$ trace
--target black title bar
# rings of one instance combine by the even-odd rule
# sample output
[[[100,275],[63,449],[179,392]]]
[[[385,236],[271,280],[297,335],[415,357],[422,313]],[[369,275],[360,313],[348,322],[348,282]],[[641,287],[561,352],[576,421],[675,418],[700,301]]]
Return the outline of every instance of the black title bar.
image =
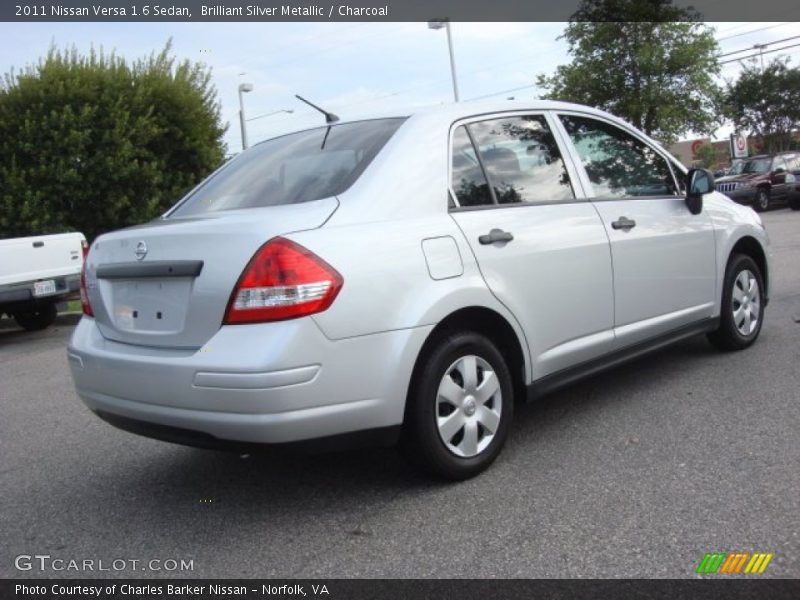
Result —
[[[447,18],[453,21],[508,21],[543,22],[566,21],[577,9],[580,0],[553,1],[546,0],[352,0],[343,2],[283,0],[165,0],[33,0],[4,0],[0,5],[0,21],[37,22],[125,22],[156,22],[160,21],[189,22],[237,21],[242,22],[363,21],[392,21],[423,22],[439,18]],[[675,6],[695,8],[705,21],[796,21],[800,19],[800,8],[795,0],[674,0]],[[630,15],[620,14],[612,16],[613,20],[630,21]]]

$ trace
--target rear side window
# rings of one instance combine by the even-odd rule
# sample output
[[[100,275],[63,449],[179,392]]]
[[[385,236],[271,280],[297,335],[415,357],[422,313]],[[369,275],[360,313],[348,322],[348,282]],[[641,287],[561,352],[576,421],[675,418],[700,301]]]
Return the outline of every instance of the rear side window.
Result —
[[[608,198],[677,195],[678,191],[671,171],[665,159],[652,148],[633,136],[613,125],[594,119],[561,114],[560,118],[574,145],[594,189],[594,196],[598,198]]]
[[[182,217],[228,210],[307,202],[341,194],[354,183],[403,122],[402,118],[363,121],[323,127],[287,135],[258,144],[238,157],[204,183],[171,213],[170,217]]]

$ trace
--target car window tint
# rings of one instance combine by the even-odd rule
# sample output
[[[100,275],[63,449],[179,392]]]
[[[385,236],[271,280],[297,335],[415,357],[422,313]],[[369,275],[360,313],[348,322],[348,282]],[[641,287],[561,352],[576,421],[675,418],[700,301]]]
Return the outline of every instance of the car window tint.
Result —
[[[488,205],[493,204],[493,202],[484,173],[476,156],[474,148],[464,126],[460,126],[455,130],[453,138],[452,169],[452,186],[461,207]]]
[[[482,162],[499,204],[548,202],[574,199],[574,195],[563,159],[543,116],[522,116],[484,121],[470,124],[469,129],[478,148]]]
[[[601,198],[677,195],[678,191],[667,163],[654,149],[616,126],[593,119],[562,114],[560,118],[574,145],[594,189],[594,197]]]

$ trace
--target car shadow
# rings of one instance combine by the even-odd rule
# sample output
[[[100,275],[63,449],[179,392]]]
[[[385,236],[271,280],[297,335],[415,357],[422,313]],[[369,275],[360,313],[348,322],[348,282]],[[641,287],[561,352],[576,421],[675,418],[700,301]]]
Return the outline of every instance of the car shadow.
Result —
[[[38,339],[44,339],[60,333],[60,328],[69,327],[74,327],[78,322],[82,315],[79,313],[64,313],[58,315],[55,322],[48,328],[38,331],[27,331],[20,327],[12,318],[6,317],[0,319],[0,344],[26,343]]]
[[[296,512],[312,501],[327,504],[358,502],[372,503],[404,492],[423,493],[454,485],[421,474],[406,462],[395,448],[371,448],[324,454],[297,454],[269,451],[246,454],[189,448],[136,437],[131,434],[114,431],[105,434],[125,437],[119,441],[129,448],[120,466],[104,476],[114,478],[113,486],[131,490],[150,490],[165,504],[186,502],[187,496],[199,503],[215,504],[219,507],[232,503],[241,509]],[[538,438],[561,431],[573,412],[608,407],[619,411],[626,403],[638,401],[630,391],[679,377],[690,362],[716,353],[703,338],[683,342],[553,393],[534,402],[517,406],[511,442],[508,446],[498,462],[513,461],[515,453],[529,449],[524,441],[527,436]],[[483,477],[498,477],[491,468]]]

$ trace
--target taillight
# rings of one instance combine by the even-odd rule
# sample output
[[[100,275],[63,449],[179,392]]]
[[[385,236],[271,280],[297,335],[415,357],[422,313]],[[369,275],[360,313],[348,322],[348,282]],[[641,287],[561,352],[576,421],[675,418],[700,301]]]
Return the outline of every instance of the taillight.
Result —
[[[83,314],[90,316],[93,316],[93,312],[91,306],[88,296],[86,285],[86,277],[87,259],[89,251],[89,246],[86,240],[82,240],[81,244],[82,248],[83,261],[80,279],[80,295]]]
[[[224,324],[250,323],[291,319],[324,311],[332,304],[343,284],[342,276],[330,265],[307,249],[285,238],[276,237],[265,244],[257,251],[242,273],[228,303]]]

